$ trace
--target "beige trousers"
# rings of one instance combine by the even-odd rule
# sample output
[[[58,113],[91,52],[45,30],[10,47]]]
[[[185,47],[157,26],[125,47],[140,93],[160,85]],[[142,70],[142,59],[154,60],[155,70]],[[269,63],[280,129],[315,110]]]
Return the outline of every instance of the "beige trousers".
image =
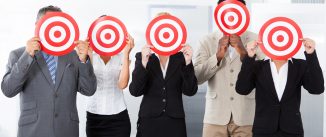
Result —
[[[221,125],[205,124],[204,122],[203,131],[203,137],[252,137],[252,126],[240,126],[236,125],[231,117],[229,124],[225,125]]]

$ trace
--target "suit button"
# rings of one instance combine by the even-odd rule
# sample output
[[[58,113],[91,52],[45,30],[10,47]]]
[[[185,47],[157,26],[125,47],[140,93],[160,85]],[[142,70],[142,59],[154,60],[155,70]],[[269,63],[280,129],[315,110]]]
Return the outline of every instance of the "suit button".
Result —
[[[164,102],[166,102],[166,99],[161,100]]]
[[[54,117],[57,118],[58,117],[58,113],[55,113]]]
[[[230,97],[231,102],[233,100],[235,99],[232,97]]]
[[[55,98],[58,98],[58,94],[56,92],[54,95]]]
[[[229,71],[232,73],[235,71],[232,69]]]
[[[235,85],[232,83],[230,83],[230,86],[233,87]]]
[[[163,109],[163,113],[164,112],[167,110]]]

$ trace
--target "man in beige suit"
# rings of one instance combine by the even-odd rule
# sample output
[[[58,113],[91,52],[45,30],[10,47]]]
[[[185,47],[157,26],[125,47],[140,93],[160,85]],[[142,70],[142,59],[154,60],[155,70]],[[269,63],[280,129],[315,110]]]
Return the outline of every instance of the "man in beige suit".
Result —
[[[203,137],[252,137],[252,127],[255,110],[255,97],[254,92],[246,96],[242,96],[236,93],[235,88],[235,83],[236,83],[238,74],[241,68],[241,58],[247,54],[244,45],[251,41],[257,39],[257,35],[248,31],[239,36],[235,35],[225,36],[220,30],[211,34],[207,35],[204,39],[200,41],[200,45],[197,56],[195,58],[195,72],[199,84],[202,84],[208,80],[208,84],[206,98],[206,106],[204,120]],[[262,51],[258,50],[257,58],[263,59]]]

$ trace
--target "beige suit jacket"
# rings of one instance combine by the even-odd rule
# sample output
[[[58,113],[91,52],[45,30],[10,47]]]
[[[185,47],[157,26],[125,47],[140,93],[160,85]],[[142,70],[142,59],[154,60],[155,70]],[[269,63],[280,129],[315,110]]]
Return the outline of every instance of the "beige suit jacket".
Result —
[[[238,74],[241,68],[241,64],[240,55],[235,51],[230,59],[228,51],[225,56],[221,61],[219,65],[217,65],[218,62],[216,56],[217,51],[218,47],[219,39],[223,37],[223,33],[222,34],[220,31],[209,34],[200,41],[200,46],[197,52],[198,52],[195,58],[195,65],[194,63],[195,72],[199,85],[207,81],[208,83],[206,98],[205,114],[204,119],[204,123],[218,125],[225,125],[229,123],[232,114],[233,119],[236,125],[242,126],[247,125],[252,125],[254,117],[255,109],[255,92],[251,92],[251,94],[244,96],[237,94],[235,90],[235,86],[237,79]],[[245,47],[248,42],[257,39],[257,35],[251,32],[247,31],[240,37]],[[264,56],[259,48],[257,54],[257,58],[262,59],[265,57]]]

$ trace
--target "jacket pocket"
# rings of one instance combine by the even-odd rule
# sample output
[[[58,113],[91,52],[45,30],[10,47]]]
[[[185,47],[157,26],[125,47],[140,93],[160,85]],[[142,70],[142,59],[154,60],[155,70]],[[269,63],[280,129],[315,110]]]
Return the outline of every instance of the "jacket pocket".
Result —
[[[70,116],[71,120],[75,122],[78,122],[79,123],[78,113],[72,112],[71,111]]]
[[[31,124],[36,122],[38,118],[38,114],[36,113],[31,113],[33,114],[25,115],[21,116],[19,120],[19,126],[23,126]]]
[[[213,91],[207,91],[206,96],[206,98],[211,99],[216,99],[217,97],[217,93]]]

